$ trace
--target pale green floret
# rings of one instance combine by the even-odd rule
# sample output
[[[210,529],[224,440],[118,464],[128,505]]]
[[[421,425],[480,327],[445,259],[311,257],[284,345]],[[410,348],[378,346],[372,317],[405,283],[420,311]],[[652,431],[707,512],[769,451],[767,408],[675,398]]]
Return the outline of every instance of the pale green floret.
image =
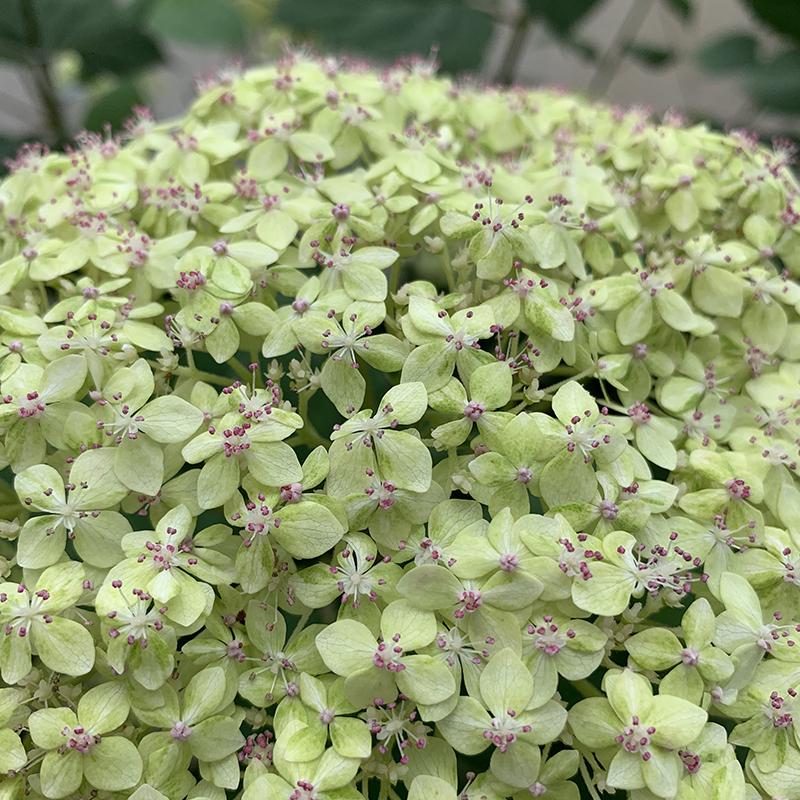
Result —
[[[800,196],[785,147],[766,148],[745,132],[719,133],[546,90],[498,89],[453,83],[416,61],[383,70],[291,54],[278,64],[211,79],[183,119],[158,124],[142,111],[123,137],[85,135],[65,155],[30,146],[17,153],[0,191],[0,798],[159,800],[510,800],[630,797],[634,800],[800,800],[800,439]]]

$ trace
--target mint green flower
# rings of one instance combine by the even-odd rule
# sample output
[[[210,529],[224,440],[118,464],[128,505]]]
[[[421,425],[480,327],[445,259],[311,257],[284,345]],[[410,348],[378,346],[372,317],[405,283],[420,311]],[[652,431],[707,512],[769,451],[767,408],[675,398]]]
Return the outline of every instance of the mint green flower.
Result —
[[[574,735],[584,747],[610,754],[606,784],[617,789],[633,790],[646,788],[658,797],[671,798],[677,794],[682,764],[678,751],[691,744],[700,734],[707,720],[707,713],[699,707],[683,699],[668,695],[653,696],[649,680],[629,670],[619,672],[607,672],[605,680],[607,697],[588,698],[579,702],[569,712],[569,723]]]

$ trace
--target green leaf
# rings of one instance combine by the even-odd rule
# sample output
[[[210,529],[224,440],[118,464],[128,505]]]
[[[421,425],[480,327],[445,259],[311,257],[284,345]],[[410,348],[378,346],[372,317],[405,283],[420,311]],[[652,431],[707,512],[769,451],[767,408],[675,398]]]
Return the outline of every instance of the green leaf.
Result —
[[[113,25],[98,36],[77,41],[73,47],[81,56],[81,75],[87,80],[109,73],[120,76],[128,76],[159,63],[163,60],[161,49],[156,40],[137,26],[123,22]]]
[[[767,109],[784,113],[800,113],[800,49],[791,49],[782,52],[766,60],[752,66],[747,72],[745,84],[755,102]]]
[[[157,0],[148,21],[148,25],[153,32],[165,37],[194,44],[223,46],[233,48],[239,48],[244,44],[245,38],[244,24],[237,5],[229,0]]]
[[[629,56],[649,67],[662,67],[671,63],[675,57],[675,51],[668,48],[658,47],[653,45],[637,43],[633,41],[629,41],[623,47],[623,51]]]
[[[667,6],[671,10],[684,21],[688,21],[693,15],[694,11],[693,0],[663,0]]]
[[[279,0],[275,20],[300,35],[311,35],[328,48],[365,54],[387,61],[412,53],[428,53],[434,44],[440,47],[437,56],[444,70],[451,72],[476,69],[480,66],[484,49],[488,45],[492,29],[491,15],[472,8],[456,0],[441,0],[432,6],[417,0],[378,1],[365,6],[360,0],[347,0],[333,5],[320,0],[298,3],[293,0]]]
[[[758,42],[752,34],[742,32],[722,35],[704,44],[697,52],[697,59],[704,70],[711,73],[728,73],[749,70],[757,61]]]
[[[524,4],[527,8],[529,13],[535,18],[542,19],[550,30],[560,37],[566,37],[579,22],[593,10],[600,0],[566,0],[560,3],[554,3],[547,0],[525,0]]]
[[[791,0],[745,0],[745,3],[758,18],[772,28],[777,33],[782,36],[787,36],[800,43],[800,20],[798,20],[796,4]]]
[[[123,125],[132,115],[134,107],[143,105],[144,101],[135,84],[129,80],[122,80],[115,86],[95,99],[87,112],[83,125],[87,130],[101,132],[109,125],[114,130],[122,129]]]

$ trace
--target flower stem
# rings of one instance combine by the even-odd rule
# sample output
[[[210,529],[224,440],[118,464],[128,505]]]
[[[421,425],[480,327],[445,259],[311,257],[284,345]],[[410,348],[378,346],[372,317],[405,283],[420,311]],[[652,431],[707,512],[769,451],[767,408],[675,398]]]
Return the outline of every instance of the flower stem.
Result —
[[[179,366],[174,370],[177,375],[187,375],[197,380],[224,387],[230,385],[231,379],[223,376],[195,369],[188,366]]]
[[[445,245],[442,251],[442,260],[446,277],[449,292],[454,292],[456,288],[456,282],[448,247]]]
[[[589,681],[584,679],[585,680],[576,680],[572,682],[572,686],[580,692],[583,697],[602,697],[603,693]]]
[[[563,380],[551,385],[542,388],[547,392],[544,399],[548,400],[552,398],[556,391],[562,386],[572,381],[579,381],[583,378],[593,374],[594,370],[593,369],[588,369],[568,377]]]
[[[584,781],[585,786],[590,795],[593,800],[602,800],[594,785],[593,780],[589,773],[588,769],[584,760],[581,758],[580,767],[580,773]]]
[[[321,445],[328,446],[328,440],[320,435],[311,420],[311,416],[308,413],[308,405],[310,398],[309,394],[304,392],[298,395],[298,414],[303,418],[304,426],[297,433],[298,443],[305,444],[311,448]]]

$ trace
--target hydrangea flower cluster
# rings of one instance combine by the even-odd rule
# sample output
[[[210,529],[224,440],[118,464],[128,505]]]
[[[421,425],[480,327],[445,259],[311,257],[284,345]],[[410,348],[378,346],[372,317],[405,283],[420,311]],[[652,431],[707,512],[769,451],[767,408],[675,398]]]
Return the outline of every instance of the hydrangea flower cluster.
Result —
[[[381,72],[356,63],[291,56],[273,66],[225,74],[206,85],[184,119],[158,124],[142,110],[122,138],[85,135],[66,153],[24,148],[0,187],[0,679],[0,799],[486,800],[628,796],[636,800],[800,799],[800,486],[797,479],[800,401],[800,201],[787,147],[765,148],[743,131],[725,135],[677,119],[597,106],[558,92],[457,85],[416,60]]]

